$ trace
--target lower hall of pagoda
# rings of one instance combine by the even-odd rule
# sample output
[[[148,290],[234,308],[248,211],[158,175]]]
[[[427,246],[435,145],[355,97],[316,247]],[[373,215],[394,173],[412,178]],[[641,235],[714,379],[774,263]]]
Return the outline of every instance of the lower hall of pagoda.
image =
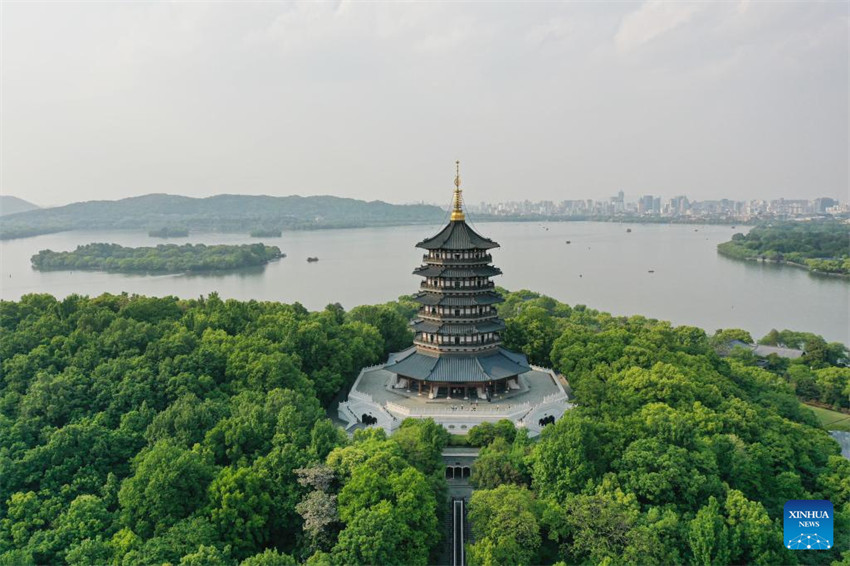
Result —
[[[407,393],[415,393],[419,396],[426,397],[431,400],[456,400],[488,402],[498,397],[520,389],[517,378],[504,379],[485,382],[452,383],[438,382],[432,382],[406,377],[399,375],[396,388],[405,389]]]

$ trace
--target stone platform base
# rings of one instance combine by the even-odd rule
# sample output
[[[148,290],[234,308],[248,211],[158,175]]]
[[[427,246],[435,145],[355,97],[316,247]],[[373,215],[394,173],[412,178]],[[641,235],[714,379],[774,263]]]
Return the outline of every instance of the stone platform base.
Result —
[[[573,406],[559,376],[553,370],[531,365],[532,370],[519,376],[517,389],[489,401],[471,399],[430,399],[399,387],[396,374],[386,370],[384,364],[363,369],[352,387],[347,400],[340,403],[338,409],[339,417],[352,429],[359,424],[384,428],[388,434],[395,430],[405,418],[431,418],[454,434],[466,434],[470,428],[478,424],[508,419],[518,426],[527,428],[531,437],[537,435],[547,422],[554,422]]]

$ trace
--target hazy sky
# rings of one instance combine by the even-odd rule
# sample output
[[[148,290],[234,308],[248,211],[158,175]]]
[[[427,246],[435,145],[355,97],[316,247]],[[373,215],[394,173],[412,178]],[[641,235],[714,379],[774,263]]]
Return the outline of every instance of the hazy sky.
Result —
[[[848,197],[848,2],[645,2],[613,3],[211,3],[2,3],[0,190],[43,205],[162,192],[201,196],[221,193],[334,195],[399,202],[448,202],[456,158],[461,160],[467,201],[602,198],[623,189],[628,199],[647,193],[708,198]]]

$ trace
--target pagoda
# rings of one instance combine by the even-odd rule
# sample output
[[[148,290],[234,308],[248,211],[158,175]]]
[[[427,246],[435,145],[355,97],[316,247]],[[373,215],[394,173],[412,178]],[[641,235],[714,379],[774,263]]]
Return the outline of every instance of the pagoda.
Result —
[[[413,347],[391,355],[384,368],[397,376],[396,385],[432,399],[447,398],[490,400],[497,395],[520,388],[517,377],[531,370],[525,355],[512,352],[501,346],[500,335],[506,324],[497,314],[496,305],[504,300],[495,292],[492,277],[501,274],[501,270],[493,266],[490,250],[500,247],[496,242],[480,235],[467,224],[463,204],[458,162],[450,221],[439,233],[415,245],[425,250],[423,265],[412,272],[423,278],[419,292],[413,297],[421,306],[412,324],[415,334]]]

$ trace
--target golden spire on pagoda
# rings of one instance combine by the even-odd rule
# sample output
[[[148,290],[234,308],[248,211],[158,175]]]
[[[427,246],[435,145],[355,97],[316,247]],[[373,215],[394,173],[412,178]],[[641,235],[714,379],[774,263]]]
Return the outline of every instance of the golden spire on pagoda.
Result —
[[[453,207],[451,215],[451,221],[463,221],[465,217],[462,207],[462,191],[460,188],[461,181],[459,173],[459,161],[456,161],[456,170],[455,187],[453,201]]]

